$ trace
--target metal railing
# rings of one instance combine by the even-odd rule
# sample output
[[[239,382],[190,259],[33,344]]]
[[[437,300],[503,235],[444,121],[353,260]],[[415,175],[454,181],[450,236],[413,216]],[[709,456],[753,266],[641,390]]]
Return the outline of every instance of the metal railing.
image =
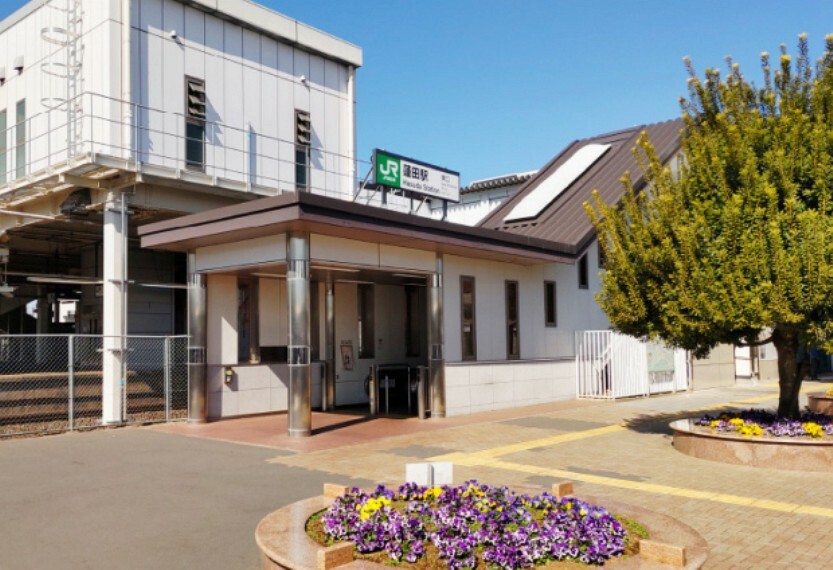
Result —
[[[689,378],[686,353],[682,350],[670,349],[658,343],[647,342],[608,330],[595,331],[581,331],[576,333],[576,369],[577,397],[584,398],[613,399],[640,396],[689,389]]]
[[[161,110],[91,92],[84,92],[61,106],[28,116],[22,123],[12,124],[13,120],[7,121],[5,130],[0,130],[0,197],[32,178],[48,174],[87,155],[113,158],[124,162],[125,168],[145,171],[156,175],[221,186],[267,195],[300,190],[400,211],[411,211],[412,201],[392,194],[384,205],[378,192],[361,189],[361,184],[372,163],[329,149],[315,134],[306,154],[306,163],[299,163],[294,140],[262,133],[261,125],[231,125],[209,117],[201,123],[204,133],[200,139],[189,139],[186,128],[188,120],[184,114]],[[300,185],[296,176],[299,167],[306,168],[306,182]],[[196,163],[186,148],[201,148]]]
[[[92,335],[1,335],[0,340],[0,436],[57,432],[98,427],[102,424],[103,362],[104,337]],[[123,423],[142,423],[170,421],[187,418],[188,393],[187,336],[129,336],[124,339],[124,373],[119,380],[123,404]]]

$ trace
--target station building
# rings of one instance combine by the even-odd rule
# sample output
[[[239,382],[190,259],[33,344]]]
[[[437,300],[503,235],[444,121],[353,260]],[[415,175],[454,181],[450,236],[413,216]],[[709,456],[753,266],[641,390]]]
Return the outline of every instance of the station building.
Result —
[[[362,49],[247,0],[33,0],[0,24],[0,254],[0,326],[6,334],[88,334],[102,337],[102,423],[124,422],[128,343],[132,335],[188,335],[188,419],[202,421],[259,413],[289,411],[291,435],[310,434],[310,409],[367,405],[371,367],[377,372],[373,393],[408,400],[412,397],[412,370],[423,370],[431,414],[437,417],[575,398],[578,334],[610,327],[594,298],[602,265],[593,229],[581,205],[596,188],[607,202],[619,199],[623,172],[639,173],[631,149],[645,129],[663,161],[673,167],[679,148],[680,121],[640,126],[571,143],[538,171],[471,186],[493,195],[485,208],[464,196],[460,206],[449,210],[412,192],[389,192],[365,175],[372,166],[356,158],[356,71],[362,64]],[[379,371],[405,368],[405,379],[379,377]],[[73,318],[62,307],[75,302]]]

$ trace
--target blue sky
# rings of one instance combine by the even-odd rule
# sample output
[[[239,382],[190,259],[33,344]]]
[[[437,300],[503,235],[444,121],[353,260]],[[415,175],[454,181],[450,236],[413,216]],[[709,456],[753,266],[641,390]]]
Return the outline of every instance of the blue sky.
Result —
[[[782,42],[793,48],[798,33],[808,32],[814,57],[820,54],[825,33],[833,33],[833,2],[817,0],[708,0],[690,1],[668,0],[261,0],[264,5],[362,46],[366,63],[357,76],[359,157],[366,160],[375,146],[461,171],[463,181],[538,168],[573,139],[679,116],[678,97],[684,94],[686,76],[681,57],[690,55],[699,71],[711,66],[722,66],[725,55],[732,55],[749,77],[758,77],[760,51],[775,53]],[[0,1],[0,18],[22,5],[23,0]]]

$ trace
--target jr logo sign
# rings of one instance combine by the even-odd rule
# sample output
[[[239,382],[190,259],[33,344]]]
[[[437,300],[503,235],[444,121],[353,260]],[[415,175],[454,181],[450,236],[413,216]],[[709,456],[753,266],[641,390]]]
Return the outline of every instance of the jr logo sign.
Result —
[[[398,188],[401,186],[401,164],[399,159],[388,156],[381,153],[377,153],[376,158],[376,182],[383,185]]]

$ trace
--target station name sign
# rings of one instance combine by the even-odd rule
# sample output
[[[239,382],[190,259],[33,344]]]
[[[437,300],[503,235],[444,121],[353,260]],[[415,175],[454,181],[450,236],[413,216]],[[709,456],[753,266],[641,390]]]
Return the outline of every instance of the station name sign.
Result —
[[[400,189],[428,196],[455,202],[460,202],[460,180],[459,173],[388,152],[376,149],[374,153],[375,177],[376,183],[391,188]]]

